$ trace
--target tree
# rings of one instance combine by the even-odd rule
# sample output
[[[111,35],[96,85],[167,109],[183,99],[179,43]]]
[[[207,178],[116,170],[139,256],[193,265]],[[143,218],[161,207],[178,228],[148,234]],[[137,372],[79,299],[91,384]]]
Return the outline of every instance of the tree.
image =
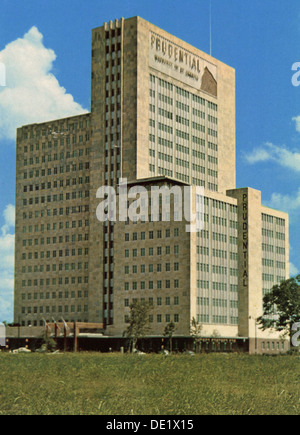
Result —
[[[54,352],[56,349],[56,344],[55,340],[48,335],[46,331],[45,333],[42,334],[41,339],[41,346],[39,350],[38,348],[38,352]]]
[[[164,333],[164,337],[168,338],[169,341],[170,351],[172,354],[172,339],[174,332],[176,328],[175,324],[172,322],[170,322],[165,328]]]
[[[297,277],[288,279],[289,280],[284,281],[279,285],[274,285],[269,293],[264,296],[263,303],[263,315],[257,319],[258,322],[263,330],[273,328],[279,331],[286,331],[291,339],[292,328],[293,324],[300,322],[300,274]]]
[[[190,328],[190,334],[193,338],[194,342],[194,346],[196,350],[196,353],[199,349],[199,345],[201,340],[201,334],[203,326],[203,325],[196,321],[197,320],[193,317],[191,321]]]
[[[127,328],[122,335],[127,338],[129,342],[129,348],[132,353],[136,349],[136,345],[138,340],[143,338],[149,334],[151,328],[150,325],[149,315],[153,308],[151,304],[147,302],[142,302],[134,301],[130,306],[130,315]]]

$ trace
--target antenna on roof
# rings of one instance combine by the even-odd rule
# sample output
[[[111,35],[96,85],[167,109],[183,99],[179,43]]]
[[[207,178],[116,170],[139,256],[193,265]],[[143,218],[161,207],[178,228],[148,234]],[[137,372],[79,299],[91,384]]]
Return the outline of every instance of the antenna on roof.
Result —
[[[212,0],[210,0],[210,56],[212,56]]]

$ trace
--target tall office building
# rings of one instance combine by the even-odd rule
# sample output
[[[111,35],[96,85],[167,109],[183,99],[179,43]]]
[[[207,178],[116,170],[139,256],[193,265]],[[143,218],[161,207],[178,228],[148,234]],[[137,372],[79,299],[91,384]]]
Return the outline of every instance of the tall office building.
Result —
[[[249,340],[251,350],[270,345],[282,350],[279,336],[271,331],[263,332],[257,328],[256,319],[262,312],[262,295],[289,275],[288,215],[262,206],[260,192],[249,188],[236,189],[235,164],[235,72],[232,68],[138,17],[125,20],[116,20],[92,31],[92,93],[90,114],[19,128],[17,135],[16,247],[15,276],[15,321],[25,325],[42,325],[44,320],[63,318],[70,321],[103,322],[108,335],[121,337],[125,328],[131,302],[135,300],[148,300],[154,305],[151,316],[152,336],[161,337],[167,323],[175,321],[177,337],[189,337],[190,322],[193,317],[203,325],[203,337],[217,336],[224,339],[225,346],[233,340]],[[151,190],[151,186],[201,186],[204,190],[203,229],[197,233],[187,233],[184,222],[178,221],[171,212],[169,222],[153,222],[148,216],[137,222],[98,222],[96,211],[100,201],[96,193],[101,186],[118,188],[121,179],[127,179],[129,189],[132,185]]]

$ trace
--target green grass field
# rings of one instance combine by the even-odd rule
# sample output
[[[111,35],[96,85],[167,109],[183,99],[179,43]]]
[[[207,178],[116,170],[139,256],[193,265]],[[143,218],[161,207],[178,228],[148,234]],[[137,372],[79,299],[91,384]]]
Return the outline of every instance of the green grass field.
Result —
[[[241,415],[249,414],[276,415],[294,415],[300,413],[300,356],[279,356],[275,357],[215,354],[190,356],[136,355],[104,354],[89,353],[77,354],[22,354],[16,355],[1,353],[0,358],[1,377],[0,386],[0,415],[89,415],[93,414],[98,415],[222,415],[226,414]]]

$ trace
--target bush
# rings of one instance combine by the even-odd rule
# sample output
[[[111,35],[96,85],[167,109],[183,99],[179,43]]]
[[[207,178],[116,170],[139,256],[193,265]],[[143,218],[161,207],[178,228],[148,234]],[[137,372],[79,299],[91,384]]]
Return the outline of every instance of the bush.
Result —
[[[50,337],[45,333],[42,337],[42,343],[41,348],[36,351],[40,352],[54,352],[56,349],[56,343],[54,339]]]

